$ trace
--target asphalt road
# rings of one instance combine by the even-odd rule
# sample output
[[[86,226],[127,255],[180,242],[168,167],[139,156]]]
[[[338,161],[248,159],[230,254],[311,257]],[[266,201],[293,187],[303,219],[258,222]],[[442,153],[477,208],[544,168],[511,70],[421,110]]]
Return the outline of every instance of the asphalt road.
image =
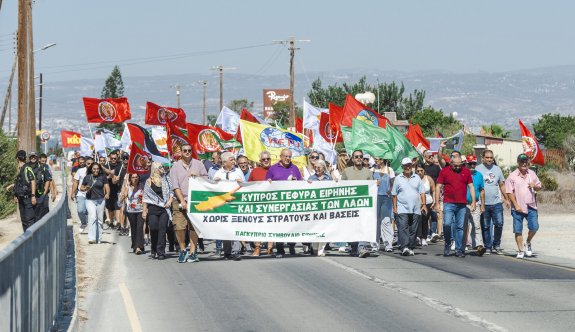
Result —
[[[96,281],[98,286],[86,295],[84,316],[88,319],[81,325],[83,331],[295,331],[440,331],[451,330],[480,331],[575,331],[575,270],[541,263],[537,258],[518,260],[512,257],[494,255],[482,257],[469,256],[465,258],[443,257],[441,245],[433,245],[417,251],[414,257],[403,257],[395,253],[362,259],[349,257],[335,253],[322,258],[305,256],[289,257],[280,260],[266,257],[255,259],[248,257],[239,262],[225,261],[207,257],[198,263],[178,264],[175,256],[163,261],[151,260],[145,255],[137,256],[129,252],[129,238],[119,237],[115,246],[108,246],[103,273],[106,277]]]

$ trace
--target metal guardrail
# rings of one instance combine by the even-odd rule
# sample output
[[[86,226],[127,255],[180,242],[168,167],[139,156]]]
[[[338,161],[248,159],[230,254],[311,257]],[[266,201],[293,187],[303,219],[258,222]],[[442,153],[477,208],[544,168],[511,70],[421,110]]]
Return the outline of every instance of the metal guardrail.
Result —
[[[0,331],[49,331],[52,327],[60,306],[60,300],[64,290],[66,259],[67,209],[66,180],[62,180],[62,194],[57,204],[50,212],[21,235],[0,251]]]

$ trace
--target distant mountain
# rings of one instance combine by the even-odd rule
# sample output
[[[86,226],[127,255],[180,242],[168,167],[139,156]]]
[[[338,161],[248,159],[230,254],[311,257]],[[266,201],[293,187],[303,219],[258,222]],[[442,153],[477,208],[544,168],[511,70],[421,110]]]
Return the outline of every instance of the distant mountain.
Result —
[[[471,128],[485,124],[498,123],[511,130],[516,129],[518,117],[527,123],[532,123],[541,115],[549,112],[575,115],[575,66],[564,66],[499,73],[482,72],[459,74],[442,71],[431,71],[413,72],[349,70],[334,72],[297,73],[295,87],[296,101],[299,105],[311,87],[311,82],[320,77],[324,86],[335,83],[354,82],[365,75],[370,82],[403,82],[407,92],[417,89],[426,91],[426,104],[443,109],[445,113],[457,112],[459,119]],[[124,77],[125,93],[130,100],[134,122],[143,122],[145,101],[149,100],[159,104],[176,105],[175,84],[181,85],[181,105],[186,111],[190,122],[201,122],[202,87],[197,81],[204,80],[208,81],[206,102],[208,114],[217,114],[219,106],[219,82],[216,76],[201,74],[183,74],[178,75],[147,77]],[[73,129],[88,132],[82,101],[83,96],[98,97],[105,79],[51,82],[49,75],[44,75],[43,128],[49,129],[55,134],[61,129]],[[254,112],[262,113],[263,88],[289,88],[289,75],[270,75],[262,76],[227,72],[224,77],[224,102],[236,99],[247,99],[254,102]],[[3,100],[7,82],[3,80],[0,84],[0,95]],[[12,104],[14,117],[16,105],[15,99]]]

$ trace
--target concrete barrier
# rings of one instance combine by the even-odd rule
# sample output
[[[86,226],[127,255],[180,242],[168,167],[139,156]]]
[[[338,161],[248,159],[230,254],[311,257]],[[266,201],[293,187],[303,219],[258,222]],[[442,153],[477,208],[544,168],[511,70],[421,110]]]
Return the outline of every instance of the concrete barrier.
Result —
[[[48,331],[52,329],[59,309],[64,288],[66,266],[67,226],[67,199],[65,181],[62,181],[62,194],[56,206],[45,216],[20,236],[0,251],[0,331]]]

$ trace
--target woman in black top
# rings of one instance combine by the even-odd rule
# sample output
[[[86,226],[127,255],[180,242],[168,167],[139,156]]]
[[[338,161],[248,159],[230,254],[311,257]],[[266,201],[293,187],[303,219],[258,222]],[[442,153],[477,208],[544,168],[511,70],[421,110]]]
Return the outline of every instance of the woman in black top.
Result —
[[[88,214],[88,239],[90,244],[100,243],[102,234],[102,227],[105,204],[105,199],[109,199],[109,187],[107,178],[102,170],[102,166],[94,162],[87,170],[87,174],[84,178],[80,190],[86,193],[86,207]]]
[[[142,217],[146,219],[150,230],[151,240],[151,251],[150,258],[165,259],[166,231],[172,219],[171,206],[174,197],[172,184],[161,163],[155,162],[152,165],[150,178],[145,182],[143,198],[143,210]]]

